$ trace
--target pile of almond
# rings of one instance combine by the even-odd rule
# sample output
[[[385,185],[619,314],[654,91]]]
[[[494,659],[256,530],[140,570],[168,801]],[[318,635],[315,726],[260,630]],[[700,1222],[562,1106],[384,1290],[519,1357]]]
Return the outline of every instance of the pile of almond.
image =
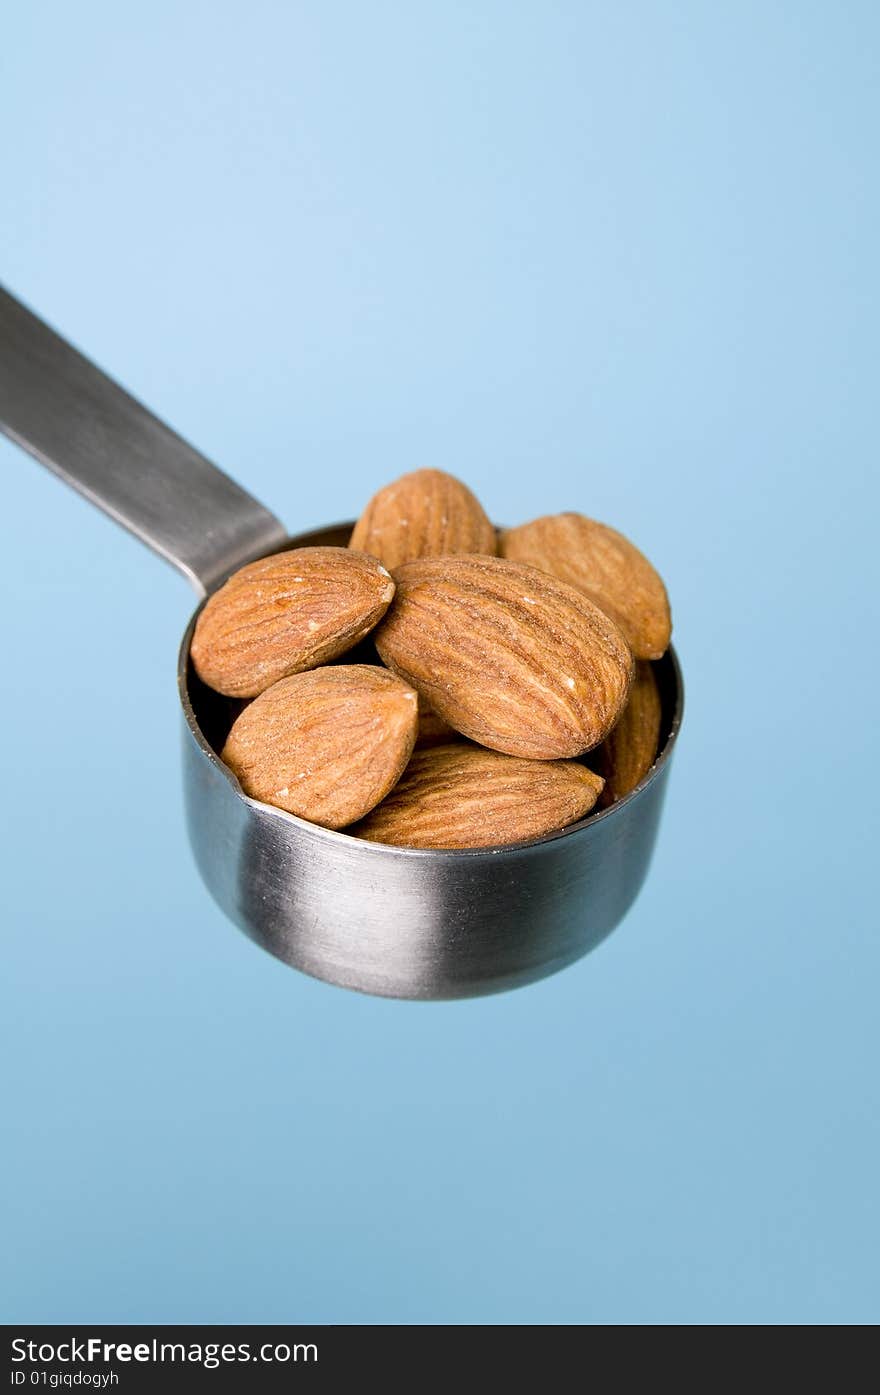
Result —
[[[348,547],[303,547],[275,554],[241,568],[205,603],[195,630],[190,656],[200,680],[224,695],[245,701],[220,754],[247,795],[317,824],[380,843],[434,849],[494,847],[543,836],[623,797],[638,784],[656,759],[661,720],[660,699],[651,663],[665,654],[672,623],[664,584],[647,559],[619,532],[574,512],[550,516],[498,533],[470,489],[447,473],[426,469],[407,474],[374,495],[355,527]]]

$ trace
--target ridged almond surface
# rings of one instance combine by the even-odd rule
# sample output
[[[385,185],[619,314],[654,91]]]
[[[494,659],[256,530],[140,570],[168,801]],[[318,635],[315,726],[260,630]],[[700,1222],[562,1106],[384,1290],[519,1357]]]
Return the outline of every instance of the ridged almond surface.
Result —
[[[458,739],[457,733],[425,703],[423,697],[419,702],[418,726],[416,741],[416,747],[420,749],[451,743]]]
[[[469,488],[453,476],[437,469],[421,469],[404,475],[379,491],[367,505],[352,534],[350,546],[379,557],[389,570],[415,558],[466,553],[485,553],[494,555],[497,551],[496,532],[479,502]]]
[[[606,780],[600,803],[605,807],[622,798],[636,787],[654,763],[657,756],[661,724],[661,700],[653,668],[649,662],[638,662],[628,701],[618,723],[593,756],[593,764]]]
[[[234,723],[220,757],[235,774],[246,794],[328,828],[339,829],[363,817],[388,794],[404,771],[412,751],[417,727],[417,696],[413,690],[387,670],[378,667],[338,665],[305,672],[280,680],[249,705]]]
[[[366,819],[348,831],[370,841],[408,847],[440,849],[494,847],[541,837],[582,818],[592,809],[603,784],[600,776],[575,761],[534,761],[507,756],[459,743],[416,752],[403,776],[389,796]]]
[[[503,557],[541,568],[580,590],[618,624],[637,659],[660,659],[668,646],[671,633],[671,613],[664,583],[650,562],[622,533],[577,513],[564,513],[540,518],[501,534],[499,551]]]
[[[547,573],[516,562],[481,556],[413,560],[396,570],[396,601],[373,638],[383,661],[420,692],[432,709],[455,730],[491,749],[526,758],[555,759],[581,755],[601,742],[616,723],[627,698],[633,664],[629,647],[615,624],[580,592]]]
[[[350,649],[374,627],[386,612],[395,591],[391,576],[376,558],[342,547],[308,547],[277,553],[241,568],[209,599],[198,619],[190,652],[198,676],[209,686],[231,697],[255,697],[280,679],[325,663]]]

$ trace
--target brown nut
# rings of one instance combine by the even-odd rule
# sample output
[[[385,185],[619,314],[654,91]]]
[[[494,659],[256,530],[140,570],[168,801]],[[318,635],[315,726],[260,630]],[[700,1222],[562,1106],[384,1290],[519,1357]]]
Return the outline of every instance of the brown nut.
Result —
[[[377,559],[344,547],[305,547],[275,554],[241,568],[208,600],[198,619],[190,653],[200,679],[228,697],[255,697],[281,678],[316,667],[342,654],[365,636],[382,619],[394,595],[394,584],[387,570]]]
[[[544,572],[519,563],[481,556],[413,560],[396,570],[396,602],[376,632],[375,643],[383,662],[416,688],[433,710],[457,732],[492,749],[525,758],[556,759],[580,755],[600,744],[619,718],[628,694],[634,664],[628,645],[615,624],[580,592]]]
[[[622,798],[636,787],[651,768],[657,756],[661,725],[661,702],[656,680],[651,663],[642,661],[636,664],[635,676],[628,701],[617,724],[601,746],[592,754],[591,763],[606,780],[600,803],[605,807]]]
[[[577,761],[536,761],[507,756],[462,743],[417,751],[400,781],[388,797],[367,818],[349,830],[353,835],[375,842],[418,848],[458,848],[495,847],[541,837],[580,819],[593,808],[603,783],[600,777]]]
[[[501,534],[500,551],[504,557],[541,568],[580,590],[618,624],[637,659],[660,659],[668,646],[671,633],[671,613],[664,583],[650,562],[622,533],[577,513],[564,513],[543,517]]]
[[[397,677],[380,667],[338,665],[309,671],[280,680],[249,705],[234,723],[220,757],[236,775],[245,794],[329,828],[338,829],[363,817],[389,793],[405,769],[414,745],[417,722],[417,698],[415,692]]]
[[[422,469],[404,475],[379,491],[369,502],[353,530],[350,546],[379,557],[389,570],[419,557],[467,553],[495,554],[497,550],[496,532],[479,502],[469,488],[453,476],[435,469]]]

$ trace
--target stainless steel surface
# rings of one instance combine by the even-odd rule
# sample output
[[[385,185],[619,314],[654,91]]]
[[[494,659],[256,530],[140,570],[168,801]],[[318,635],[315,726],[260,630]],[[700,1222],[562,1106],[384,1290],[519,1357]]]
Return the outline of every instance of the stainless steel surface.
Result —
[[[237,566],[282,544],[287,532],[280,521],[217,467],[203,457],[0,286],[0,429],[178,568],[203,595]]]
[[[663,701],[663,727],[658,762],[636,791],[615,806],[547,839],[494,851],[448,852],[408,850],[364,843],[345,834],[328,831],[246,798],[212,749],[221,746],[236,709],[199,682],[189,663],[189,644],[198,610],[184,635],[179,658],[179,685],[184,714],[184,784],[190,840],[204,881],[225,913],[267,950],[297,968],[329,982],[383,996],[428,999],[475,996],[526,984],[559,970],[591,950],[620,922],[642,887],[652,854],[684,702],[681,675],[673,650],[655,667]],[[348,540],[351,523],[293,538],[290,545],[342,545]]]
[[[623,918],[642,886],[653,850],[683,705],[681,673],[673,650],[655,666],[664,708],[658,762],[638,788],[619,804],[547,839],[495,850],[437,852],[390,848],[322,829],[247,798],[217,756],[237,707],[200,683],[188,660],[197,610],[184,634],[179,657],[179,688],[184,717],[184,786],[189,834],[200,873],[221,909],[259,944],[298,969],[341,986],[387,996],[424,999],[474,996],[526,984],[563,968],[597,945]],[[0,289],[0,425],[14,439],[181,569],[205,594],[239,563],[283,546],[347,543],[351,523],[287,539],[279,521],[14,300]]]

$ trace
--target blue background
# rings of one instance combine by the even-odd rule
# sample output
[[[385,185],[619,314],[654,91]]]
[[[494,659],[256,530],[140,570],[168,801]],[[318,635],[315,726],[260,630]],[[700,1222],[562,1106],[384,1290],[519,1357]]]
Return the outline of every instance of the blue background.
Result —
[[[878,1319],[876,834],[876,487],[878,10],[872,3],[397,3],[33,3],[6,16],[0,106],[5,168],[0,273],[10,287],[279,512],[294,531],[353,515],[381,482],[422,463],[460,472],[499,520],[577,508],[625,529],[657,562],[670,587],[690,703],[652,877],[625,925],[595,954],[549,982],[489,1000],[431,1006],[370,1000],[305,979],[261,953],[224,921],[200,886],[185,842],[178,784],[177,641],[194,601],[180,577],[11,446],[3,443],[2,769],[3,1057],[6,1082],[2,1311],[9,1321],[847,1322]]]

